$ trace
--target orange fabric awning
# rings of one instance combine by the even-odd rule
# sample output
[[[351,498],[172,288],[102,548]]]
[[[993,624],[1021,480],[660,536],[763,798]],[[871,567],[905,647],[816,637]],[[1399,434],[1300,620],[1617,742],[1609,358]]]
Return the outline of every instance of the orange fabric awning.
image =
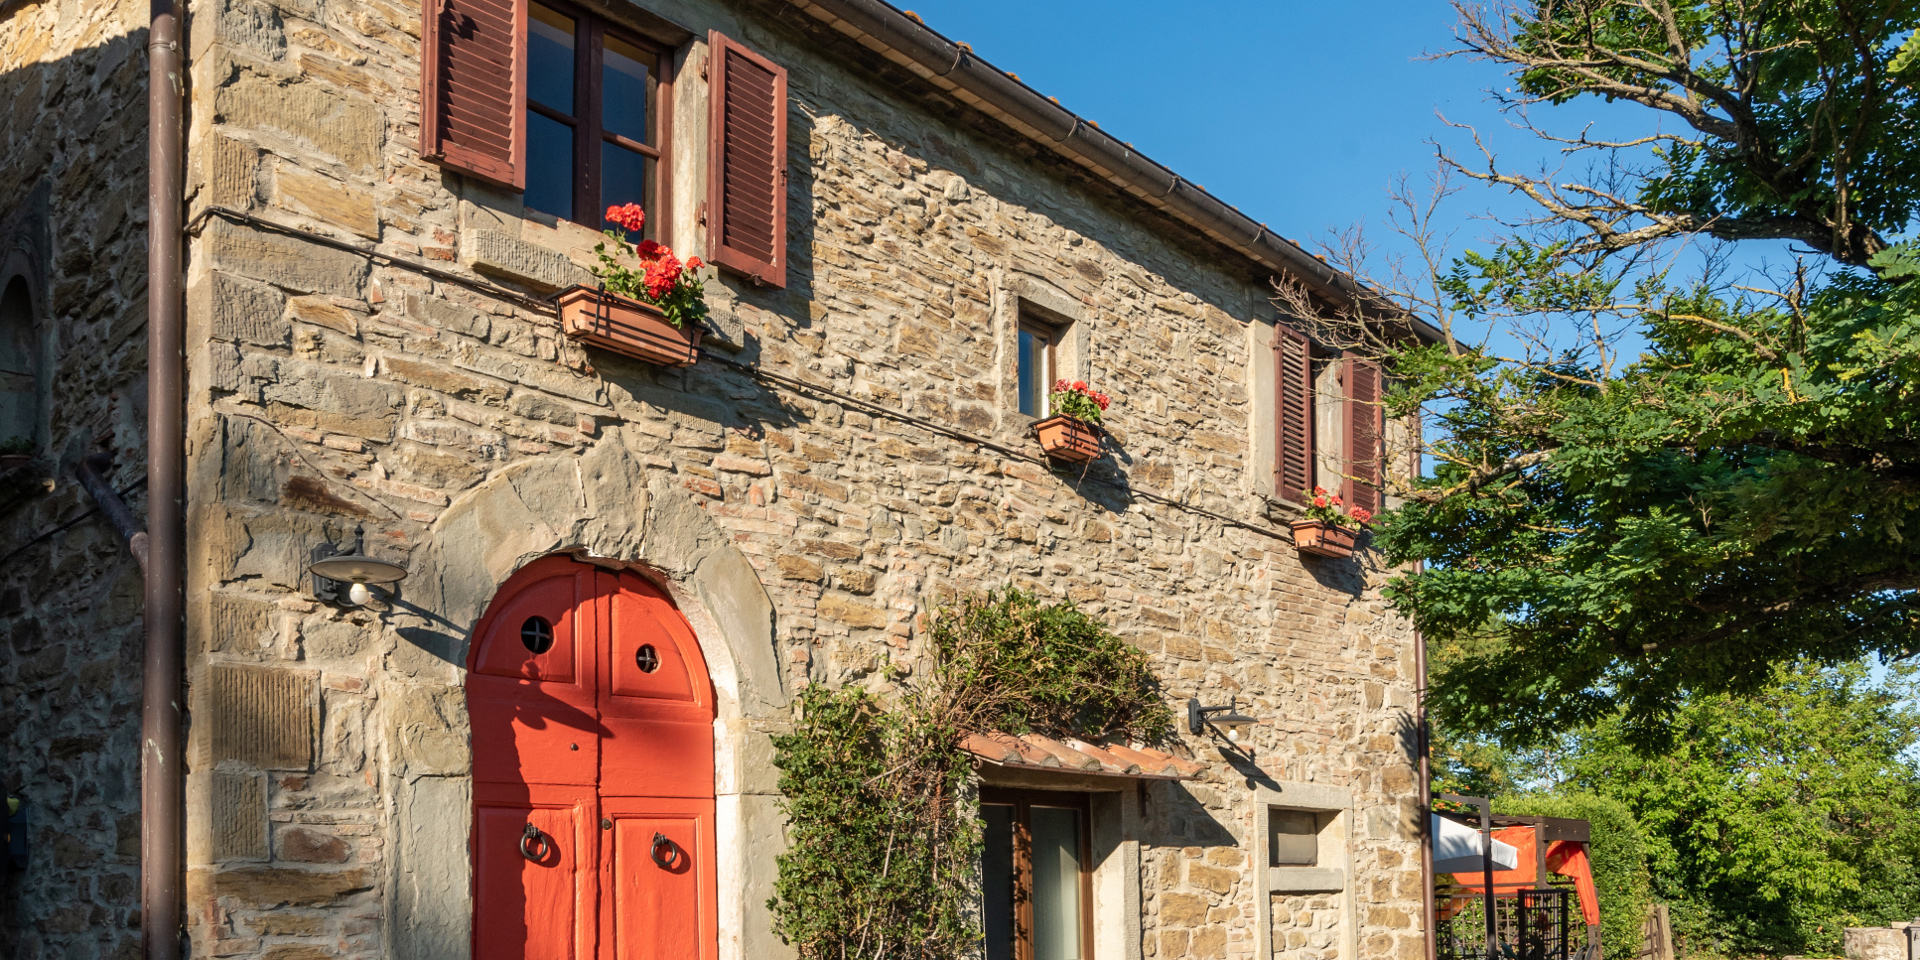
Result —
[[[1576,841],[1563,840],[1550,842],[1545,855],[1548,871],[1574,880],[1584,921],[1588,926],[1600,923],[1598,899],[1585,844]],[[1511,826],[1493,832],[1494,838],[1514,846],[1519,851],[1519,862],[1515,869],[1493,871],[1493,886],[1496,893],[1512,892],[1535,885],[1536,835],[1534,826]],[[1477,893],[1484,892],[1484,874],[1480,872],[1452,874],[1456,883]]]

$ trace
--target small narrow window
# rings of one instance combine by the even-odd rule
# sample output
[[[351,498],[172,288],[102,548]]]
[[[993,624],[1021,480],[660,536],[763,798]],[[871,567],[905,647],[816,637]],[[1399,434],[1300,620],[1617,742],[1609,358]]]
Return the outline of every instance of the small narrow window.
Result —
[[[19,453],[30,449],[35,436],[35,423],[38,418],[38,390],[34,357],[34,327],[32,299],[25,277],[15,276],[5,286],[0,296],[0,452]]]
[[[1273,809],[1269,811],[1269,832],[1270,866],[1316,866],[1318,852],[1318,821],[1315,813],[1308,811]]]
[[[1056,376],[1055,367],[1056,344],[1059,336],[1056,328],[1024,318],[1020,323],[1018,338],[1018,384],[1019,412],[1037,418],[1048,417],[1048,404],[1052,383]]]
[[[981,815],[985,827],[982,860],[983,921],[986,960],[1087,960],[1091,941],[1090,837],[1086,794],[1042,791],[1003,791],[983,789]]]
[[[659,109],[664,81],[662,50],[635,37],[624,36],[593,16],[535,2],[528,7],[525,204],[533,209],[598,228],[606,207],[638,202],[648,212],[647,236],[654,236],[664,218],[659,187],[664,128]]]

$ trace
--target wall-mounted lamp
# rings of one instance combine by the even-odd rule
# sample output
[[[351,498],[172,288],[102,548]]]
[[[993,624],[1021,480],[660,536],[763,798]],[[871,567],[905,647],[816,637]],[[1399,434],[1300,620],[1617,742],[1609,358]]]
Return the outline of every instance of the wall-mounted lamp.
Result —
[[[314,577],[314,593],[317,598],[352,606],[364,605],[373,597],[368,585],[398,582],[407,576],[407,570],[401,565],[365,556],[362,540],[357,539],[352,553],[343,554],[331,543],[320,544],[313,548],[309,571]]]
[[[1210,728],[1221,734],[1230,742],[1239,745],[1244,731],[1258,722],[1255,718],[1234,712],[1234,699],[1225,706],[1203,707],[1198,699],[1190,699],[1188,705],[1188,725],[1190,733],[1201,736]]]

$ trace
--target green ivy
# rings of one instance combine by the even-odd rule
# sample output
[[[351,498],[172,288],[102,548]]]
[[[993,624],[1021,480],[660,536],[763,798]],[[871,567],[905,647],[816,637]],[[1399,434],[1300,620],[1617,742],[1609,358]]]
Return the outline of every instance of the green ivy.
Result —
[[[1070,603],[1047,604],[1031,593],[1009,588],[961,598],[932,615],[925,631],[933,662],[925,683],[901,685],[885,699],[862,689],[810,686],[800,696],[801,714],[793,732],[773,738],[790,844],[779,857],[773,910],[776,931],[807,960],[946,960],[971,953],[982,936],[972,903],[982,832],[968,801],[972,764],[960,744],[968,733],[987,731],[1159,742],[1172,732],[1172,716],[1144,654]]]

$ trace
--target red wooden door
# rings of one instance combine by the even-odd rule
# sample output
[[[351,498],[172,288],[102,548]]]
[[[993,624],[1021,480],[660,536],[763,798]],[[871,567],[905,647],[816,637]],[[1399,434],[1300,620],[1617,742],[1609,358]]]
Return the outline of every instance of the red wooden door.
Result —
[[[713,693],[705,665],[691,630],[663,592],[636,574],[604,570],[563,557],[548,557],[527,566],[504,585],[474,634],[466,687],[473,734],[475,797],[472,850],[475,881],[474,957],[479,960],[713,960],[717,946],[713,824]]]

